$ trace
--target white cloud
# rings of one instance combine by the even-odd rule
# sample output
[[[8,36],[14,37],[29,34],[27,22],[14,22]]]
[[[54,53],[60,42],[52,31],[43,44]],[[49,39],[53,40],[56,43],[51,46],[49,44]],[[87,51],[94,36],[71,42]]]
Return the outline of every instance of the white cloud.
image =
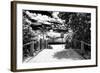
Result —
[[[38,21],[39,22],[45,22],[49,24],[48,20],[49,21],[57,22],[62,23],[63,23],[63,20],[58,17],[59,12],[53,12],[52,14],[53,18],[50,17],[46,15],[39,14],[33,13],[28,12],[30,11],[26,11],[26,13],[30,18]]]

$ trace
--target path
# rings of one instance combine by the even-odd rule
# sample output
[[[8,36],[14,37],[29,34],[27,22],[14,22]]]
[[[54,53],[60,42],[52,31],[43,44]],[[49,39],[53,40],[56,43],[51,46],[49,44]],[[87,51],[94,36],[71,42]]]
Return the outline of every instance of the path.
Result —
[[[32,58],[27,61],[29,63],[35,63],[48,62],[60,62],[74,60],[80,60],[84,58],[81,56],[76,52],[72,49],[64,49],[64,45],[51,45],[52,49],[45,49],[42,51],[36,56]]]

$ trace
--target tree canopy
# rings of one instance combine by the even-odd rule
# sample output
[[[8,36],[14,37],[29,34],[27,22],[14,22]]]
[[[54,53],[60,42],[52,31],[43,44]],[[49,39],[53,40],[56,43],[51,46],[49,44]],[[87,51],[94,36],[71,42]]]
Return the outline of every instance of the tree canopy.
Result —
[[[47,30],[52,29],[60,32],[60,29],[62,32],[62,30],[67,32],[68,28],[70,28],[74,31],[75,35],[74,34],[74,39],[80,40],[81,42],[81,40],[88,43],[91,43],[91,14],[89,13],[73,12],[61,12],[45,11],[39,11],[27,10],[23,10],[23,36],[26,40],[27,37],[27,40],[32,40],[28,38],[33,37],[35,37],[35,30],[40,30],[38,31],[42,33],[43,30],[46,31],[44,30],[49,31]],[[42,32],[41,30],[42,28]]]

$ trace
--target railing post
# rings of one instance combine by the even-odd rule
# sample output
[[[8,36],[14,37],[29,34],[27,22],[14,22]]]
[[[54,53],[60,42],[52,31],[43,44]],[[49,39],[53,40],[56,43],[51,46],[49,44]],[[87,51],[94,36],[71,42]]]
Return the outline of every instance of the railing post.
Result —
[[[37,42],[37,53],[40,49],[39,41],[40,41],[39,39]]]
[[[48,48],[48,42],[46,38],[46,48]]]
[[[38,50],[40,50],[40,38],[38,41]]]
[[[84,52],[84,43],[85,42],[81,41],[81,53],[83,56]]]
[[[34,56],[34,50],[35,52],[34,47],[34,40],[31,44],[30,51],[30,55],[33,56]]]

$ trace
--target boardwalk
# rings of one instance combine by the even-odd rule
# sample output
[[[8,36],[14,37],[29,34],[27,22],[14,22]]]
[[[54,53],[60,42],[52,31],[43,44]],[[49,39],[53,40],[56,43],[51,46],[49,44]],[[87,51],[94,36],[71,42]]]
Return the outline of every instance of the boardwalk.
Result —
[[[81,56],[76,52],[72,49],[71,48],[69,49],[64,49],[64,45],[49,45],[53,48],[49,49],[45,49],[38,54],[37,56],[33,57],[30,58],[26,60],[26,62],[31,63],[37,63],[50,62],[60,62],[69,61],[72,60],[70,61],[75,60],[81,60],[84,58]]]

